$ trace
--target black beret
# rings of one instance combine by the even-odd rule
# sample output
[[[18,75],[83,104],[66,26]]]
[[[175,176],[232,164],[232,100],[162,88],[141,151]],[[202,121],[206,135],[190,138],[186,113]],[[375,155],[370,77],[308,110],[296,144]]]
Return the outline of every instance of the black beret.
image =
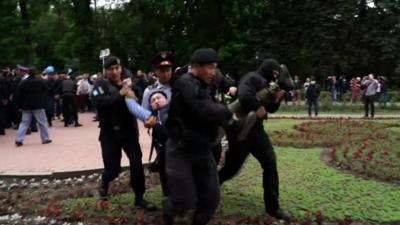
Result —
[[[112,56],[110,56],[106,58],[104,62],[104,68],[106,69],[114,65],[120,65],[121,63],[120,64],[120,59],[118,57]]]
[[[214,49],[210,48],[203,48],[195,50],[191,56],[190,61],[192,63],[218,63],[219,61],[218,55],[216,51]]]
[[[159,52],[156,56],[155,55],[151,61],[151,63],[154,68],[171,67],[173,66],[174,62],[174,56],[172,52],[166,51],[162,51],[164,52]]]

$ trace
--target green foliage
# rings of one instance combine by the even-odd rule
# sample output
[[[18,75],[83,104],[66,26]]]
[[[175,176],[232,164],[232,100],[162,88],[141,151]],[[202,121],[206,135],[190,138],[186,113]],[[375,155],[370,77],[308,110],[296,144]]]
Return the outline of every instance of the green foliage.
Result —
[[[52,63],[58,67],[68,66],[83,70],[93,70],[100,69],[99,50],[110,47],[112,54],[120,56],[127,67],[150,69],[149,61],[157,51],[171,50],[176,53],[178,65],[186,64],[192,51],[200,47],[213,47],[219,51],[222,61],[222,69],[238,77],[249,70],[254,70],[264,57],[273,57],[284,63],[302,79],[310,75],[316,76],[318,80],[325,81],[328,75],[358,75],[372,72],[387,76],[395,85],[400,83],[399,77],[395,75],[400,71],[400,44],[399,2],[387,0],[375,1],[375,7],[366,6],[366,1],[339,0],[335,1],[246,1],[242,0],[224,1],[203,0],[193,1],[168,0],[164,1],[148,0],[129,1],[114,7],[93,7],[90,0],[41,0],[29,1],[5,0],[0,3],[0,28],[1,34],[0,49],[4,56],[0,61],[0,67],[20,63],[32,63],[41,67]],[[20,2],[26,2],[28,17],[23,20],[19,7]],[[27,28],[22,25],[27,21],[31,26]],[[26,55],[31,55],[32,59],[27,60]],[[30,36],[30,42],[24,38]]]

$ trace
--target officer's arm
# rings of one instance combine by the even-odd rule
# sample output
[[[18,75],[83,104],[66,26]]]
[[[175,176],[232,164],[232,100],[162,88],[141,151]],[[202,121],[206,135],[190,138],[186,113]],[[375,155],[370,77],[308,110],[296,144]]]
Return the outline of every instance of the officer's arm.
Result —
[[[212,101],[210,96],[204,96],[198,97],[198,91],[199,87],[191,82],[182,82],[180,86],[182,91],[182,97],[184,101],[193,111],[199,117],[204,120],[215,123],[219,123],[227,121],[232,117],[232,114],[226,106]]]
[[[256,90],[258,89],[259,83],[261,81],[258,80],[253,76],[247,79],[242,81],[239,85],[238,92],[238,98],[243,108],[249,111],[255,111],[261,106],[259,102],[257,101],[256,96]]]
[[[94,97],[94,103],[96,108],[101,109],[107,108],[112,106],[116,101],[124,101],[124,97],[119,94],[119,92],[111,93],[110,93],[106,90],[108,90],[106,86],[107,85],[106,81],[98,81],[95,85],[92,92],[92,96]]]

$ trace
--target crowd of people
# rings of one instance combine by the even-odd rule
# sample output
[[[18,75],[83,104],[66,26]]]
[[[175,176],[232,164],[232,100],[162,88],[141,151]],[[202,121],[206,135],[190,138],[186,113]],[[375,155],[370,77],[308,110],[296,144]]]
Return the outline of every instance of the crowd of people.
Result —
[[[0,109],[0,135],[5,135],[5,128],[11,128],[18,129],[18,133],[15,141],[16,146],[22,146],[24,135],[32,132],[36,132],[38,126],[44,144],[52,142],[48,137],[48,127],[52,126],[53,120],[58,119],[63,121],[65,127],[71,126],[78,127],[83,126],[79,123],[78,112],[95,111],[90,98],[90,94],[93,84],[97,79],[102,77],[101,74],[89,76],[88,74],[83,74],[73,79],[68,71],[61,70],[56,72],[52,66],[50,66],[41,71],[34,67],[26,67],[18,65],[14,70],[7,68],[2,70],[0,77],[0,96],[1,100]]]
[[[327,76],[327,89],[330,93],[331,102],[334,105],[340,102],[346,101],[344,97],[346,93],[350,92],[350,101],[352,104],[360,102],[363,102],[365,107],[365,117],[374,117],[374,109],[375,101],[379,101],[380,104],[385,104],[388,100],[388,83],[386,78],[380,75],[376,80],[374,74],[370,74],[362,78],[356,77],[351,78],[349,82],[343,77],[338,78],[335,76]],[[300,105],[302,100],[303,93],[304,95],[304,100],[308,107],[308,115],[311,116],[313,111],[316,117],[318,114],[318,101],[321,91],[321,85],[317,83],[315,77],[307,77],[304,83],[300,81],[298,76],[294,76],[294,90],[286,93],[285,100],[286,105],[288,101],[292,101],[294,105]]]

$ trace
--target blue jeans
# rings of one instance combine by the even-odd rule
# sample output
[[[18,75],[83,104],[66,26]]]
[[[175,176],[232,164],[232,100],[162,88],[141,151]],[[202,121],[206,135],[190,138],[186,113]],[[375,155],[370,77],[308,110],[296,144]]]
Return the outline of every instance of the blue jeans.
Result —
[[[49,140],[48,128],[46,115],[44,109],[37,109],[35,110],[23,110],[22,113],[22,120],[19,126],[18,133],[17,131],[16,138],[16,142],[23,142],[25,136],[27,131],[30,126],[33,119],[34,117],[38,125],[41,137],[42,143]]]

